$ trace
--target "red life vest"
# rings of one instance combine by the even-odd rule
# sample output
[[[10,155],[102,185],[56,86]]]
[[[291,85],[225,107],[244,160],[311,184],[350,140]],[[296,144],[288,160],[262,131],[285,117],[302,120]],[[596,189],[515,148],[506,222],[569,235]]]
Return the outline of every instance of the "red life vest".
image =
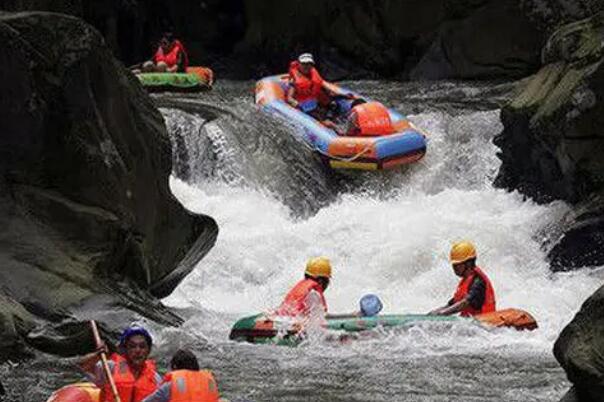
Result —
[[[352,108],[349,119],[349,129],[346,135],[353,136],[373,136],[386,135],[394,133],[394,128],[387,108],[378,102],[370,102],[358,105]]]
[[[294,99],[300,103],[311,100],[318,101],[322,100],[322,91],[323,79],[314,67],[311,68],[310,77],[303,74],[299,71],[300,65],[299,61],[290,62],[289,76],[290,80],[294,87]]]
[[[314,280],[310,279],[305,279],[298,282],[289,292],[286,296],[285,299],[275,314],[285,316],[296,316],[308,314],[310,307],[305,304],[309,293],[314,290],[320,295],[321,304],[327,313],[327,305],[324,297],[323,290],[320,284]]]
[[[461,279],[453,298],[454,302],[456,303],[462,300],[468,295],[472,282],[476,276],[480,277],[484,282],[486,286],[485,291],[485,298],[481,309],[476,309],[471,306],[466,307],[465,309],[461,311],[461,316],[467,317],[468,316],[472,316],[477,314],[488,313],[492,312],[496,310],[496,306],[494,290],[489,279],[479,267],[475,267],[473,273],[467,277]]]
[[[215,380],[211,372],[206,370],[197,371],[187,370],[178,370],[166,374],[164,380],[170,383],[170,402],[219,402],[219,394]]]
[[[154,57],[154,61],[156,64],[160,62],[166,63],[168,67],[174,67],[178,62],[178,56],[180,52],[182,52],[184,61],[183,64],[183,72],[185,72],[188,67],[189,62],[187,53],[185,49],[183,44],[179,41],[175,40],[171,49],[166,55],[160,45]]]
[[[139,377],[135,378],[125,358],[118,354],[114,354],[110,357],[114,364],[112,374],[121,402],[140,402],[155,391],[158,387],[156,379],[156,368],[155,363],[151,360],[145,361],[144,366]],[[109,382],[107,380],[101,391],[100,402],[114,402],[115,400]]]

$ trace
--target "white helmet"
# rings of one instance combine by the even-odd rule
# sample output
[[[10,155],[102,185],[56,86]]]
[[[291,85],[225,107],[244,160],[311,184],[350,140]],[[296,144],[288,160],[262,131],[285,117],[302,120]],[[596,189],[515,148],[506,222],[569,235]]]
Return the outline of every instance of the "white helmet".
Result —
[[[312,54],[310,53],[303,53],[298,57],[298,61],[301,63],[309,63],[314,64],[314,59]]]

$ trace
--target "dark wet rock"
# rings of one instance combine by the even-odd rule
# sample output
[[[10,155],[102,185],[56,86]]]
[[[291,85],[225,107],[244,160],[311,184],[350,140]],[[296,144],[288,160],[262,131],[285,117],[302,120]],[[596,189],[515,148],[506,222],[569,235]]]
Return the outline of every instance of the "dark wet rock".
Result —
[[[193,63],[213,66],[220,77],[255,78],[285,70],[289,60],[302,51],[313,51],[317,56],[321,69],[329,79],[350,79],[381,76],[407,78],[457,78],[472,79],[515,78],[533,73],[538,69],[541,46],[552,29],[564,23],[586,17],[602,7],[601,2],[590,0],[424,0],[379,2],[362,0],[343,1],[295,0],[284,2],[273,0],[217,0],[166,2],[159,0],[140,1],[24,0],[0,0],[0,8],[11,10],[31,9],[61,12],[80,16],[100,30],[115,53],[127,64],[133,64],[150,57],[154,45],[163,31],[172,29],[187,44]]]
[[[486,3],[464,19],[447,21],[441,25],[437,36],[430,48],[411,72],[411,79],[439,79],[448,78],[481,79],[499,77],[521,78],[538,69],[540,65],[539,55],[545,36],[525,14],[520,2],[512,1],[486,2]]]
[[[601,129],[604,125],[604,68],[602,64],[604,53],[604,11],[592,17],[564,26],[552,34],[543,51],[543,58],[550,61],[539,72],[520,84],[519,93],[513,101],[502,109],[501,118],[504,125],[504,131],[494,139],[501,150],[502,165],[495,185],[509,189],[517,189],[539,202],[561,199],[578,205],[567,219],[566,233],[550,252],[553,269],[558,270],[586,266],[604,265],[604,253],[601,246],[604,238],[604,208],[602,203],[604,192],[604,134]]]
[[[582,306],[580,310],[569,325],[563,330],[554,346],[554,355],[566,372],[569,380],[574,384],[574,388],[567,397],[569,401],[577,400],[581,402],[600,402],[604,393],[604,285],[592,295]]]
[[[600,196],[595,196],[594,198],[580,204],[574,208],[567,218],[569,222],[563,236],[558,242],[549,254],[552,270],[557,271],[565,271],[588,266],[586,267],[600,266],[604,264],[604,197]]]
[[[543,37],[523,14],[518,2],[501,2],[484,0],[452,1],[426,1],[385,2],[369,4],[361,1],[343,2],[297,1],[286,3],[271,1],[260,2],[246,1],[246,11],[249,23],[244,40],[238,46],[237,50],[253,52],[257,57],[284,65],[289,57],[300,51],[309,50],[319,54],[321,60],[340,60],[348,58],[353,62],[348,71],[361,68],[379,75],[419,78],[501,78],[528,75],[538,67],[538,56]],[[274,70],[279,66],[267,65],[267,69]]]
[[[77,18],[48,13],[0,13],[0,57],[3,61],[0,69],[0,125],[2,129],[0,142],[0,250],[0,356],[22,352],[26,343],[51,352],[58,336],[78,338],[64,328],[43,332],[44,324],[73,320],[75,307],[94,303],[102,294],[105,308],[124,312],[115,326],[123,325],[136,316],[145,316],[162,323],[175,324],[180,320],[153,298],[166,296],[212,246],[217,234],[216,224],[211,218],[189,214],[171,195],[168,184],[171,167],[171,148],[162,117],[138,82],[114,59],[97,30]]]

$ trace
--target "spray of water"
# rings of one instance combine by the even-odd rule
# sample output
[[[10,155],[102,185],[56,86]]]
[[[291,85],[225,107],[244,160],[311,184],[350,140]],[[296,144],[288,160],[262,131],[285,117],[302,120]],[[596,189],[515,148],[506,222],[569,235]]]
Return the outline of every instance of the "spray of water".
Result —
[[[597,285],[586,271],[554,276],[549,270],[542,245],[556,230],[556,225],[568,208],[562,203],[539,206],[518,194],[492,188],[491,183],[499,164],[491,139],[500,129],[497,111],[452,116],[436,113],[413,116],[413,121],[430,135],[429,154],[421,163],[403,171],[359,176],[367,181],[353,191],[338,195],[337,200],[307,219],[298,219],[287,206],[256,183],[257,187],[239,186],[233,176],[214,176],[203,182],[186,183],[176,178],[171,179],[173,192],[191,210],[208,214],[216,218],[221,228],[220,237],[214,249],[166,302],[174,306],[191,306],[230,317],[262,311],[278,305],[286,290],[301,277],[306,259],[311,256],[326,255],[332,258],[335,268],[335,279],[327,294],[331,311],[346,312],[356,309],[359,298],[366,293],[378,293],[385,303],[385,312],[425,312],[449,300],[457,281],[447,262],[447,252],[452,242],[461,239],[472,239],[479,249],[479,262],[494,282],[499,306],[524,308],[535,315],[541,326],[537,334],[521,335],[508,331],[484,334],[486,348],[499,339],[502,345],[520,341],[541,342],[543,347],[549,347],[565,323],[571,318],[581,302]],[[243,159],[231,160],[231,172],[248,167]],[[217,336],[225,338],[231,323],[226,322]],[[217,157],[229,159],[234,151],[230,150]],[[434,339],[427,337],[425,346],[434,345]],[[377,183],[385,177],[387,184]]]
[[[193,313],[181,329],[166,329],[157,335],[159,347],[203,339],[205,362],[222,374],[224,386],[236,395],[255,400],[303,401],[400,400],[427,401],[549,401],[560,397],[565,388],[564,374],[550,354],[554,340],[579,307],[581,302],[599,286],[604,270],[583,270],[560,274],[549,272],[545,246],[561,234],[560,222],[569,209],[563,202],[540,206],[520,195],[491,187],[500,164],[491,138],[501,131],[498,111],[430,111],[410,117],[429,137],[428,153],[421,162],[396,171],[342,175],[327,172],[282,121],[264,116],[248,100],[228,101],[221,106],[236,109],[236,121],[229,114],[212,120],[164,108],[173,141],[186,142],[184,158],[177,162],[190,173],[184,177],[176,167],[171,182],[172,191],[188,209],[213,216],[221,227],[217,245],[165,302]],[[499,308],[518,307],[533,313],[541,327],[533,332],[484,328],[470,323],[418,325],[407,329],[377,330],[371,338],[343,346],[314,340],[297,349],[231,343],[227,338],[235,319],[277,306],[288,289],[302,277],[305,261],[311,256],[328,255],[334,264],[334,279],[325,296],[332,312],[356,311],[360,297],[367,293],[379,294],[388,313],[422,313],[445,303],[453,293],[457,281],[446,259],[452,241],[470,239],[478,245],[478,263],[493,280]]]

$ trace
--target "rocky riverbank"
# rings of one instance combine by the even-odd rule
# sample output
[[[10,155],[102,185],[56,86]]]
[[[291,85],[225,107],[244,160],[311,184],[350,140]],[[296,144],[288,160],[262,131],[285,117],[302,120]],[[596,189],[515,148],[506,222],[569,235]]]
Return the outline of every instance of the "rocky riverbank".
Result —
[[[0,355],[3,359],[27,355],[34,349],[61,354],[79,353],[89,345],[79,318],[94,318],[98,311],[104,311],[102,320],[109,331],[137,318],[144,317],[166,324],[176,324],[181,320],[162,306],[156,299],[167,295],[213,245],[217,234],[217,224],[209,217],[191,215],[170,194],[168,179],[171,169],[171,148],[162,117],[135,78],[115,59],[96,30],[77,18],[47,13],[0,13],[0,37],[2,41],[0,75],[0,125],[3,129],[0,141],[0,274]]]
[[[503,132],[494,140],[501,149],[500,157],[503,162],[496,184],[509,189],[516,189],[543,203],[553,199],[563,199],[575,205],[566,220],[563,237],[555,241],[549,255],[553,271],[604,265],[604,136],[602,129],[604,122],[604,12],[591,17],[564,26],[553,33],[543,51],[544,65],[540,71],[521,84],[518,96],[502,110]],[[565,400],[600,401],[604,394],[604,327],[602,307],[604,288],[600,288],[583,306],[581,310],[560,336],[554,348],[555,355],[575,386]]]

